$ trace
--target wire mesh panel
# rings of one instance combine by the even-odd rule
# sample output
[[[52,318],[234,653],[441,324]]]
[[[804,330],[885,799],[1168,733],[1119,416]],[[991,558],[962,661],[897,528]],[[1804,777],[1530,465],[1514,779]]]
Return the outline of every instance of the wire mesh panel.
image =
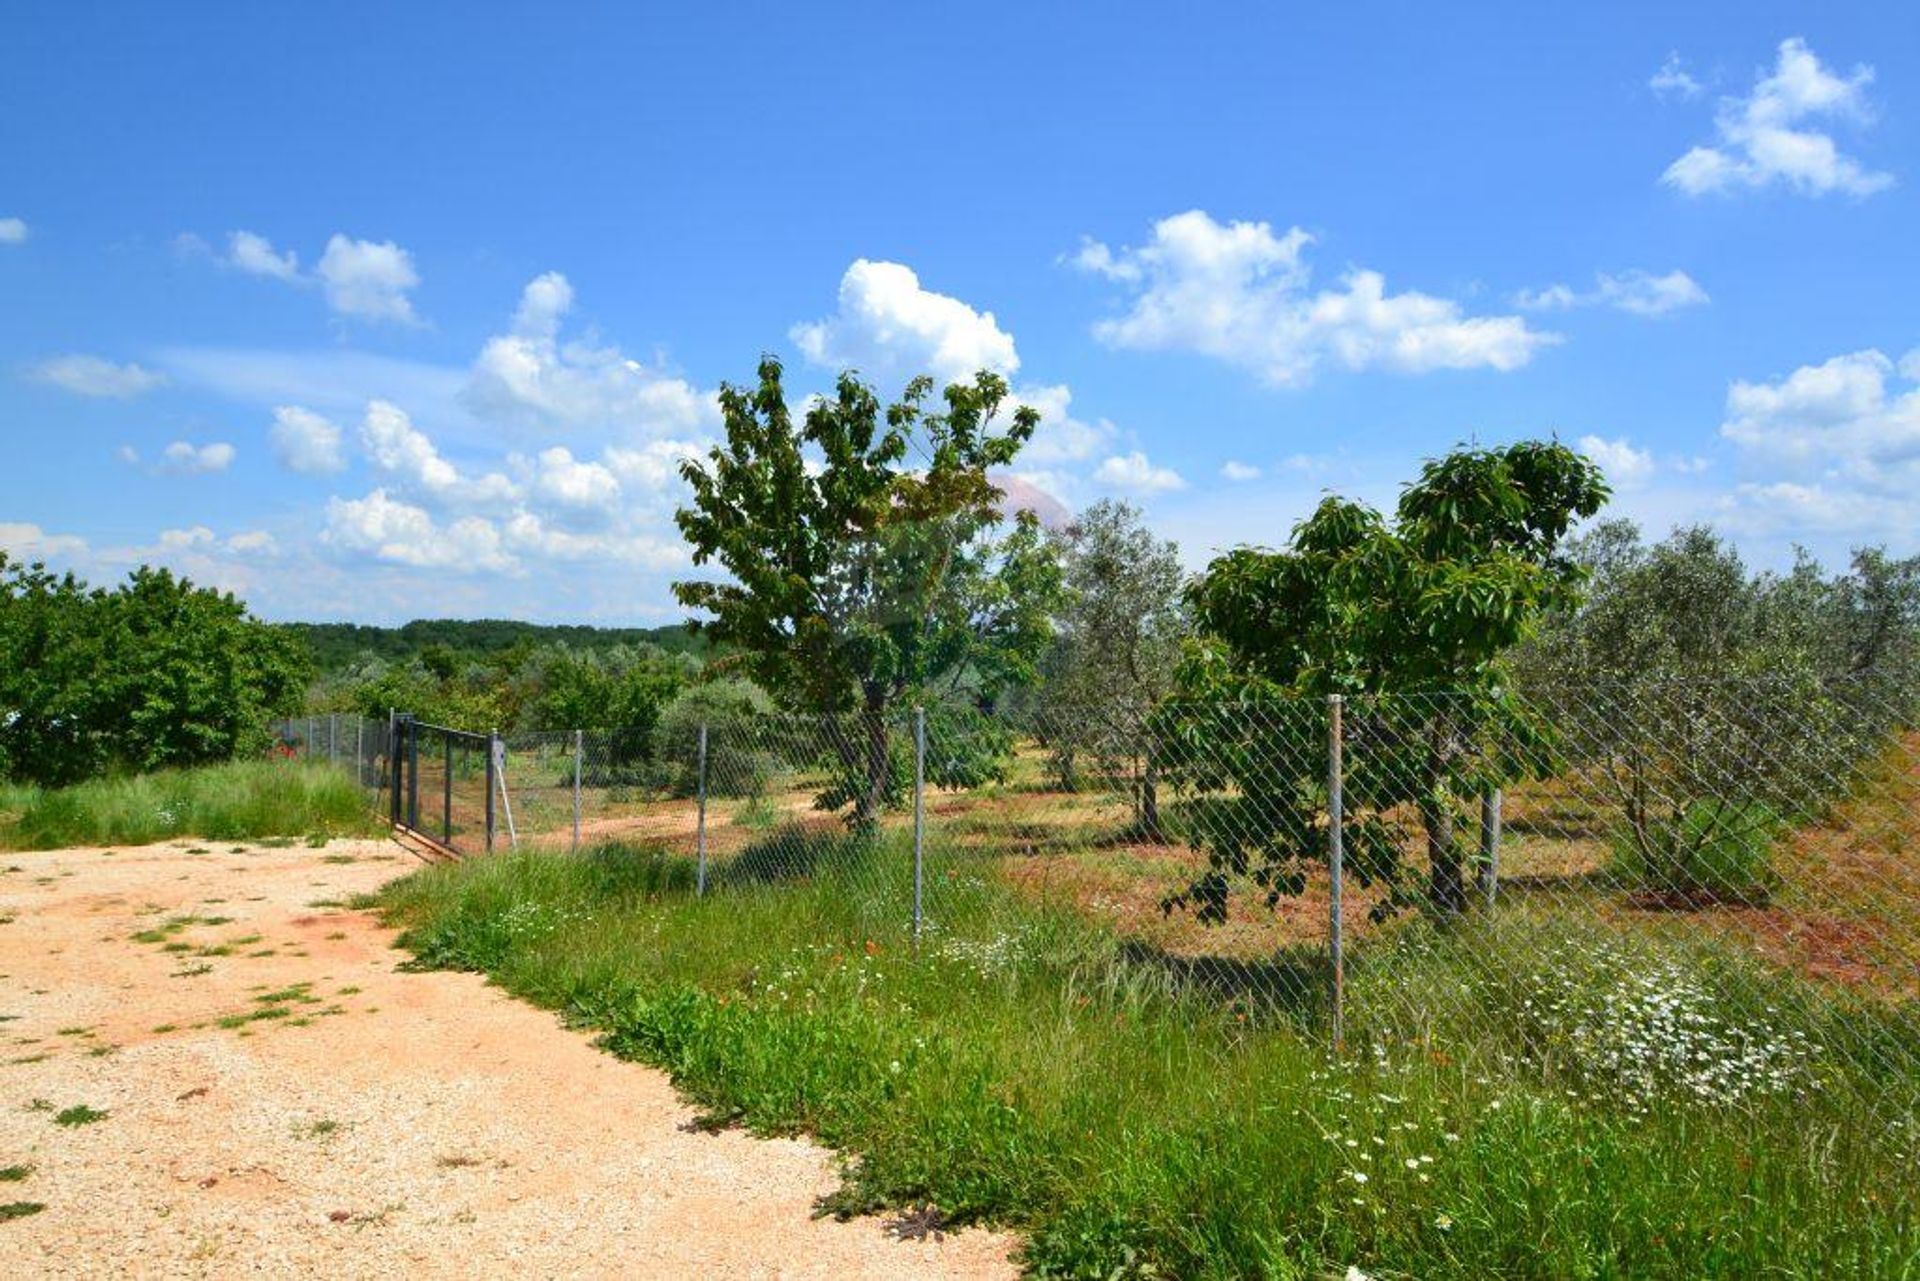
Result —
[[[501,744],[499,800],[517,843],[558,850],[617,848],[660,863],[658,883],[692,895],[806,894],[828,932],[913,941],[927,959],[982,969],[1042,938],[1108,957],[1110,970],[1371,1052],[1412,1049],[1473,1070],[1521,1072],[1581,1097],[1606,1092],[1648,1109],[1678,1098],[1712,1106],[1844,1106],[1910,1126],[1920,1092],[1920,737],[1913,695],[1874,684],[1765,681],[1348,696],[1286,698],[1122,709],[1039,705],[1008,715],[952,703],[871,718],[716,711],[632,730],[514,735]],[[419,726],[420,766],[405,731],[396,745],[406,789],[452,787],[435,816],[463,852],[484,846],[485,738]]]

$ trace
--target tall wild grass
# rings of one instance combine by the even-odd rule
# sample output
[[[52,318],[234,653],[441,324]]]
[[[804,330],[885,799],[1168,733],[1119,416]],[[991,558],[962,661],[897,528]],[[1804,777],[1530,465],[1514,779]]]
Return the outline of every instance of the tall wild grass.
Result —
[[[1355,967],[1355,1006],[1401,1010],[1387,998],[1448,987],[1495,1007],[1447,1032],[1482,1044],[1444,1051],[1413,1010],[1368,1026],[1342,1062],[1326,1054],[1310,984],[1297,1005],[1253,999],[1263,975],[1233,964],[1201,965],[1127,946],[1078,918],[1032,905],[966,864],[939,870],[929,887],[930,926],[917,951],[909,939],[906,861],[888,837],[786,860],[761,856],[696,900],[686,861],[646,848],[608,847],[574,858],[521,853],[422,871],[389,887],[383,901],[420,966],[484,971],[513,992],[600,1031],[607,1050],[665,1068],[712,1120],[764,1134],[812,1133],[850,1156],[844,1187],[821,1208],[842,1213],[931,1204],[950,1221],[1006,1223],[1027,1233],[1023,1265],[1032,1276],[1247,1277],[1510,1277],[1903,1276],[1920,1268],[1915,1137],[1858,1114],[1855,1097],[1798,1074],[1809,1065],[1791,1053],[1763,1061],[1758,1085],[1699,1087],[1691,1055],[1717,1052],[1712,1038],[1666,1051],[1639,1043],[1662,1032],[1657,1020],[1593,1051],[1587,1029],[1638,956],[1598,952],[1571,992],[1472,986],[1472,965],[1428,946],[1405,969]],[[1675,999],[1713,999],[1705,980]]]
[[[0,785],[0,848],[41,849],[80,845],[133,845],[189,836],[218,840],[365,834],[374,831],[365,794],[348,774],[329,765],[281,760],[249,760],[130,776],[98,779],[59,789]]]

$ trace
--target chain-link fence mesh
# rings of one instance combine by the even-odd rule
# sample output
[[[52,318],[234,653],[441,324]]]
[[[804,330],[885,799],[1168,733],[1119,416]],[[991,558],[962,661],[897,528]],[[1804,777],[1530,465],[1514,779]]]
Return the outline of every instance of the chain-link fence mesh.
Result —
[[[331,713],[275,720],[267,724],[272,753],[280,758],[330,764],[349,772],[369,795],[371,802],[379,812],[387,812],[386,797],[391,784],[391,725],[389,719],[375,720],[348,713]]]
[[[1765,680],[1493,692],[1168,704],[1141,714],[1059,706],[998,715],[946,705],[882,717],[741,715],[634,731],[521,734],[496,740],[494,845],[597,852],[616,845],[670,869],[660,883],[716,898],[828,881],[874,932],[914,936],[925,956],[985,968],[1037,931],[1077,931],[1138,975],[1342,1042],[1349,1052],[1411,1048],[1475,1072],[1523,1070],[1645,1107],[1675,1091],[1711,1102],[1796,1106],[1817,1095],[1864,1099],[1878,1115],[1911,1126],[1920,1097],[1920,740],[1914,695],[1871,683]],[[445,789],[446,842],[466,852],[485,846],[488,738],[423,727],[401,737],[403,785]]]

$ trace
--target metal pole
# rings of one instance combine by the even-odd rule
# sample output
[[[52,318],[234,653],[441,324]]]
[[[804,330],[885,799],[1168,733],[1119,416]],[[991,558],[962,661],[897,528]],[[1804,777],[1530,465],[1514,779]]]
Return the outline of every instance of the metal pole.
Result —
[[[354,755],[354,770],[356,785],[364,788],[366,777],[364,750],[364,718],[355,713],[355,729],[356,733]]]
[[[1496,787],[1484,792],[1481,799],[1481,824],[1480,875],[1486,906],[1492,908],[1497,897],[1502,818],[1502,790]]]
[[[696,846],[697,864],[696,897],[704,896],[707,877],[706,819],[707,797],[708,737],[708,724],[703,719],[698,728],[697,807]]]
[[[491,855],[494,849],[495,831],[495,813],[494,798],[496,747],[498,739],[497,730],[490,730],[488,735],[485,770],[485,851]]]
[[[443,738],[444,747],[443,756],[443,842],[451,845],[451,804],[453,787],[454,763],[453,737],[446,734]]]
[[[419,831],[419,745],[418,722],[409,718],[407,729],[408,754],[407,759],[407,825],[411,830]]]
[[[912,937],[917,950],[923,925],[925,716],[923,707],[915,707],[914,712],[914,733],[915,737],[913,811],[913,884]]]
[[[338,713],[330,713],[328,718],[329,724],[329,764],[338,765]]]
[[[582,802],[581,788],[582,772],[583,734],[577,728],[574,733],[573,788],[572,800],[573,804],[572,851],[577,853],[580,845]]]
[[[1342,905],[1344,840],[1343,827],[1343,699],[1339,694],[1328,696],[1329,727],[1328,750],[1330,914],[1329,927],[1331,974],[1331,1027],[1334,1052],[1339,1055],[1344,1049],[1344,971]]]

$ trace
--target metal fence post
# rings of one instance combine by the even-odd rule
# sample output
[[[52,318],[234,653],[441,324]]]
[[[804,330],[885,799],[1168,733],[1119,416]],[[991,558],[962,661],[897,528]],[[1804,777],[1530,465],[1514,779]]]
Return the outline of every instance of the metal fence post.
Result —
[[[1331,1030],[1334,1053],[1342,1053],[1344,1041],[1344,970],[1342,904],[1344,843],[1343,752],[1343,698],[1333,693],[1327,700],[1329,719],[1328,749],[1329,757],[1328,780],[1330,902],[1329,931],[1331,978]]]
[[[443,735],[443,814],[442,831],[444,843],[451,845],[451,805],[453,785],[454,766],[453,735]]]
[[[924,829],[925,716],[923,707],[915,707],[914,712],[913,860],[912,939],[917,950],[923,927]]]
[[[582,796],[581,792],[582,774],[583,733],[577,728],[574,732],[574,750],[572,792],[572,852],[577,853],[580,845],[581,830]]]
[[[418,722],[410,717],[407,723],[407,819],[406,826],[413,831],[419,831],[419,743]]]
[[[354,718],[355,730],[354,768],[356,785],[364,788],[367,775],[364,756],[364,718],[356,713]]]
[[[330,713],[328,718],[329,728],[329,764],[338,766],[338,713]]]
[[[1495,905],[1498,883],[1502,817],[1502,792],[1497,786],[1484,792],[1481,799],[1480,852],[1480,877],[1486,905],[1490,908]]]
[[[707,805],[708,727],[704,719],[698,726],[697,805],[696,851],[697,856],[696,887],[696,897],[703,897],[707,879],[706,813]]]
[[[498,741],[497,729],[490,729],[487,738],[485,773],[486,796],[485,801],[485,851],[489,854],[493,853],[495,837],[495,793],[496,749]]]

